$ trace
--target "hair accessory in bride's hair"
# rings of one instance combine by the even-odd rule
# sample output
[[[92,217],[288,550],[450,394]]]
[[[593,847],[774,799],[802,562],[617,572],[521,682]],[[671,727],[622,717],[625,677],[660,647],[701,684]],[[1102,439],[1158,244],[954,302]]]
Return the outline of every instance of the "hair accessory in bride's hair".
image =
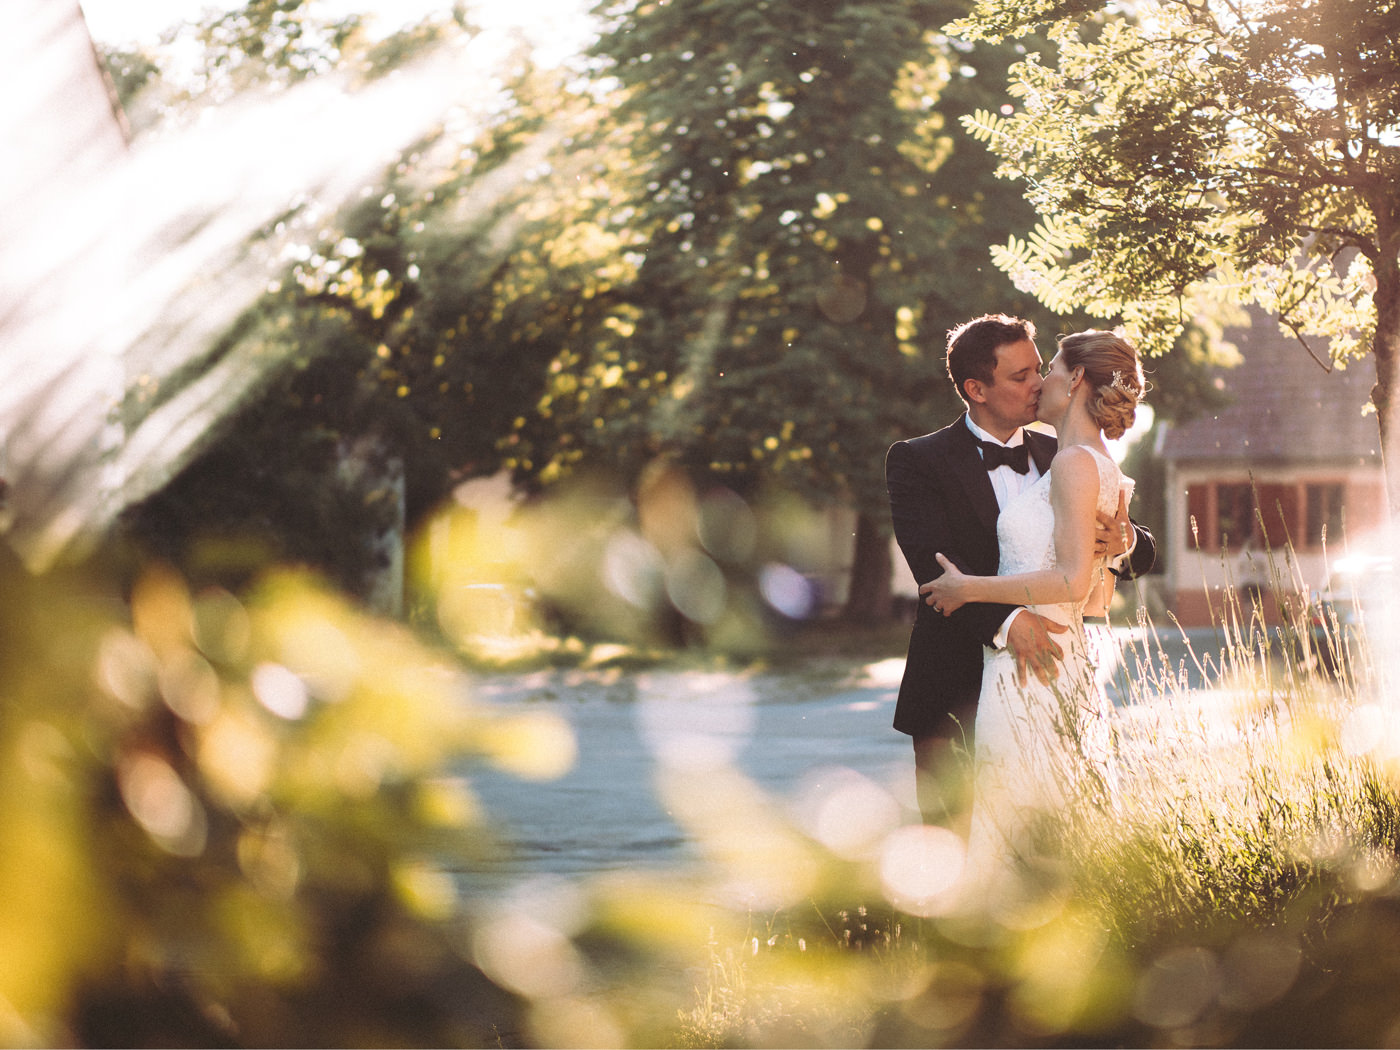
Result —
[[[1115,389],[1127,395],[1135,398],[1140,396],[1140,392],[1127,383],[1121,371],[1116,370],[1112,373],[1110,386]]]

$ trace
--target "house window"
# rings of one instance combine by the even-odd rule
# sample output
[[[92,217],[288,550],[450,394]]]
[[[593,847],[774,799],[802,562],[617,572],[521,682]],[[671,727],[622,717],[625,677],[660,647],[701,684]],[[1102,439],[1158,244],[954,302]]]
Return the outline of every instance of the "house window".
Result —
[[[1320,546],[1325,542],[1340,543],[1342,539],[1343,515],[1345,488],[1344,484],[1336,482],[1306,484],[1306,525],[1305,540],[1308,546]]]
[[[1278,551],[1320,547],[1324,528],[1329,542],[1340,542],[1346,487],[1342,482],[1279,483],[1220,482],[1189,486],[1187,502],[1193,545],[1204,551],[1241,550],[1246,547]]]
[[[1232,550],[1239,550],[1253,537],[1256,530],[1254,490],[1250,484],[1216,484],[1216,513],[1211,545],[1205,549],[1218,550],[1227,547]]]

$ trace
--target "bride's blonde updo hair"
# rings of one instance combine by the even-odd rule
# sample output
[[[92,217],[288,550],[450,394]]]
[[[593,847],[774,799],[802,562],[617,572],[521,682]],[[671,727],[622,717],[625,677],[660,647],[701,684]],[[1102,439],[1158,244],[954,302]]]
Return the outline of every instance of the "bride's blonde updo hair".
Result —
[[[1136,349],[1118,333],[1093,329],[1061,336],[1058,345],[1066,364],[1071,370],[1082,367],[1095,394],[1089,404],[1090,416],[1109,440],[1119,438],[1131,428],[1135,420],[1137,406],[1147,389]]]

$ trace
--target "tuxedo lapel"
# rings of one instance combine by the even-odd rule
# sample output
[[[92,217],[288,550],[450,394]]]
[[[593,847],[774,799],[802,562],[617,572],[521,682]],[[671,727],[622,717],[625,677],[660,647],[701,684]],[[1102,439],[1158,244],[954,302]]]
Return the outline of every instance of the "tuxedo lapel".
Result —
[[[977,447],[977,440],[968,427],[965,415],[954,424],[952,454],[949,458],[950,464],[966,491],[969,502],[983,525],[995,535],[996,524],[999,513],[995,492]]]
[[[1030,449],[1030,455],[1041,475],[1048,473],[1053,458],[1057,450],[1057,441],[1048,435],[1033,430],[1024,430],[1024,439]]]

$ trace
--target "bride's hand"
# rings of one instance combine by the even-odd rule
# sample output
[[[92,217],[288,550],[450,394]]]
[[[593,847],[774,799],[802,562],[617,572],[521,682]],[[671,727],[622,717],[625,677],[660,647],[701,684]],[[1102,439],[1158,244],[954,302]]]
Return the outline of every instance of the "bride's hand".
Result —
[[[936,554],[937,560],[944,570],[943,574],[936,579],[922,585],[919,590],[926,603],[946,616],[955,611],[967,602],[966,590],[970,577],[963,573],[950,561],[941,554]]]

